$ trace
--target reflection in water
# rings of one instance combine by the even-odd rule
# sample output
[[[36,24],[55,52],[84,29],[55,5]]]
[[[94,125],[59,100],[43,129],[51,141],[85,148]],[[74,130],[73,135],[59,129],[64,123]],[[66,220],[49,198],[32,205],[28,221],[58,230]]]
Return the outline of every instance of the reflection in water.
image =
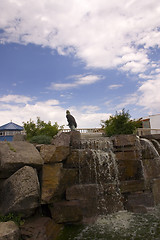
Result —
[[[138,214],[130,213],[126,211],[121,211],[117,213],[111,214],[104,217],[99,217],[95,224],[87,226],[74,226],[69,225],[65,227],[65,228],[57,240],[147,240],[160,240],[160,208],[157,209],[147,214]]]

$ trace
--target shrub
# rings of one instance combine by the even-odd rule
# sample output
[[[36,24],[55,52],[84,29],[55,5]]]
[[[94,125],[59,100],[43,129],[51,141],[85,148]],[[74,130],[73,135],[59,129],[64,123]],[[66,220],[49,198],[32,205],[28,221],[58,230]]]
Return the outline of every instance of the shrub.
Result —
[[[41,135],[37,135],[39,136],[35,136],[30,139],[31,144],[32,143],[43,144],[50,144],[51,142],[52,137],[51,136]]]
[[[24,128],[26,132],[27,141],[28,140],[30,141],[33,137],[38,136],[42,136],[40,135],[51,137],[51,138],[57,134],[58,132],[58,125],[55,121],[55,123],[53,126],[50,121],[47,123],[46,123],[43,121],[39,119],[41,118],[37,117],[37,122],[35,123],[30,119],[31,120],[23,123],[24,124]]]
[[[132,120],[129,118],[131,117],[128,110],[126,113],[124,108],[122,111],[118,113],[117,111],[114,116],[110,116],[109,120],[103,121],[102,122],[102,127],[104,128],[106,135],[110,137],[110,136],[114,135],[125,134],[133,134],[135,132],[136,128],[141,127],[141,123],[140,121]]]

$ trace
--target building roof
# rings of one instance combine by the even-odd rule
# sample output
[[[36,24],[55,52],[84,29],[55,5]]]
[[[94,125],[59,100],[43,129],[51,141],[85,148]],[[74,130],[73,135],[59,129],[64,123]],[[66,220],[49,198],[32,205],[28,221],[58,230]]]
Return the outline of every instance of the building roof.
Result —
[[[7,130],[13,130],[11,131],[15,130],[16,132],[16,130],[21,131],[23,130],[23,126],[22,128],[21,126],[16,124],[12,122],[10,122],[4,125],[0,126],[0,131]]]

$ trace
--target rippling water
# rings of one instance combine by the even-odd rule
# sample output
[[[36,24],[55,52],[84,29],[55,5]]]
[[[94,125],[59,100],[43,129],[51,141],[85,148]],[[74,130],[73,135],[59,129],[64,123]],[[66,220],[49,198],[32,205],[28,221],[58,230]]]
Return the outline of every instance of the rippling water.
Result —
[[[160,208],[157,209],[147,214],[135,214],[124,211],[105,216],[106,217],[102,216],[97,219],[96,223],[88,226],[75,226],[69,225],[64,228],[63,232],[59,236],[58,240],[160,240]]]

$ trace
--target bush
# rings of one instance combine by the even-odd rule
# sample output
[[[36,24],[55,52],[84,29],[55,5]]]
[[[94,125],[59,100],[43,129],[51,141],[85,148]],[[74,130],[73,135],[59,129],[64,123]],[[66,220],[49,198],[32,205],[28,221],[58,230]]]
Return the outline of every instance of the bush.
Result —
[[[35,136],[30,139],[31,144],[32,143],[43,144],[50,144],[51,142],[52,137],[51,136],[41,135],[37,135],[39,136]]]
[[[125,109],[122,109],[122,111],[118,113],[117,111],[115,115],[116,116],[110,116],[109,120],[103,121],[102,122],[102,127],[104,128],[106,135],[110,137],[110,136],[114,135],[125,134],[133,134],[137,128],[141,127],[141,122],[139,121],[134,120],[130,120],[131,115],[130,117],[129,111],[125,112]]]
[[[29,141],[33,138],[33,142],[34,140],[33,136],[34,137],[39,136],[47,136],[52,138],[54,136],[58,133],[58,123],[57,125],[56,121],[54,125],[51,125],[51,122],[46,123],[43,121],[39,119],[41,118],[37,117],[37,122],[35,123],[30,119],[31,120],[26,122],[28,123],[22,123],[24,124],[24,128],[27,136],[26,136]]]

